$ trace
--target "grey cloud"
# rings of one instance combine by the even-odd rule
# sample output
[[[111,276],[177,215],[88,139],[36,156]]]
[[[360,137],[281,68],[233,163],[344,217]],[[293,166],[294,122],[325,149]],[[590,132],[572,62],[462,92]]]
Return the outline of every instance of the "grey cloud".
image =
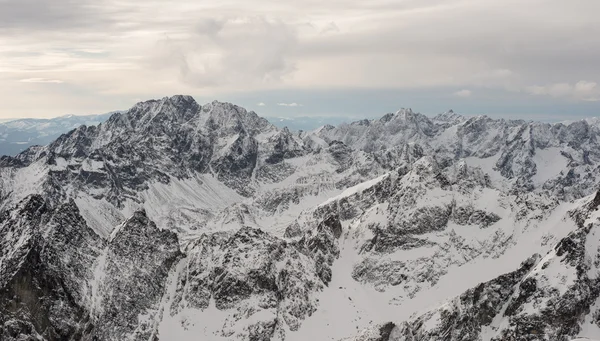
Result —
[[[106,3],[102,0],[93,1],[87,0],[0,0],[0,29],[13,31],[60,30],[74,28],[84,29],[89,28],[96,29],[104,25],[110,25],[114,23],[114,19],[109,14],[106,7],[102,6]]]
[[[338,26],[332,21],[327,24],[321,29],[320,34],[326,34],[331,33],[340,32],[340,30]]]
[[[596,66],[600,56],[600,28],[595,13],[600,12],[600,1],[582,1],[568,2],[552,0],[530,2],[526,11],[522,2],[507,1],[501,6],[495,6],[489,1],[472,2],[467,6],[458,1],[447,2],[449,7],[442,10],[435,10],[435,5],[415,16],[405,15],[407,8],[403,5],[388,4],[388,12],[377,19],[378,24],[362,30],[350,31],[309,41],[301,50],[304,55],[342,56],[355,55],[367,57],[376,54],[411,56],[417,61],[423,56],[438,56],[439,60],[459,58],[470,64],[478,63],[487,65],[492,69],[510,69],[517,74],[547,82],[583,79],[585,74],[595,79],[600,79],[600,70]]]
[[[541,86],[537,85],[527,87],[525,90],[530,93],[536,95],[544,95],[561,98],[559,97],[563,97],[577,100],[592,101],[600,101],[600,88],[596,82],[584,81],[580,81],[572,85],[568,83],[558,83],[545,85]]]
[[[226,23],[226,20],[219,20],[212,18],[201,18],[195,25],[196,32],[201,35],[205,35],[213,37],[221,31]]]
[[[462,89],[464,90],[460,90],[454,93],[455,96],[465,98],[470,97],[472,95],[472,91],[471,91],[467,89]]]
[[[159,43],[161,50],[159,55],[153,61],[154,65],[169,68],[176,67],[183,80],[192,85],[201,87],[210,86],[243,84],[247,85],[257,83],[279,81],[286,75],[295,70],[295,65],[290,56],[297,46],[297,33],[294,27],[286,24],[279,20],[268,20],[262,17],[238,17],[217,21],[210,19],[201,20],[197,26],[197,34],[187,38],[178,40],[167,38]]]
[[[259,80],[279,80],[293,73],[305,58],[356,57],[366,61],[382,55],[398,56],[415,61],[415,67],[427,68],[427,62],[434,65],[451,60],[489,70],[508,69],[523,78],[524,84],[574,82],[583,79],[600,80],[600,70],[596,66],[600,56],[600,27],[594,14],[600,11],[600,2],[592,0],[565,1],[561,0],[533,0],[527,4],[532,10],[524,10],[522,1],[506,0],[500,7],[493,1],[438,0],[374,1],[336,0],[331,1],[303,0],[297,3],[273,3],[267,0],[245,3],[230,0],[213,8],[187,1],[176,1],[165,6],[164,2],[149,0],[142,6],[133,0],[0,0],[0,29],[71,30],[69,35],[61,35],[63,45],[85,42],[103,45],[121,36],[136,42],[130,35],[140,32],[155,32],[154,37],[166,34],[171,41],[159,46],[175,50],[169,52],[161,51],[154,58],[153,68],[174,61],[185,82],[202,86],[248,81],[253,77]],[[316,37],[299,36],[297,28],[306,24],[306,18],[320,18],[320,24],[312,23]],[[399,66],[374,63],[372,73],[382,73]],[[270,20],[252,15],[258,12],[272,13]],[[211,50],[216,50],[212,57],[203,55]],[[170,13],[162,13],[161,8],[168,8]],[[457,78],[453,74],[439,78]],[[472,82],[466,74],[464,82]],[[82,32],[95,32],[83,36]]]
[[[443,87],[443,99],[468,105],[496,91],[495,96],[520,96],[534,101],[577,102],[581,105],[598,105],[590,102],[600,97],[596,83],[600,83],[600,23],[597,19],[600,3],[596,0],[513,0],[498,1],[492,0],[344,0],[254,1],[226,0],[218,2],[179,0],[168,2],[156,0],[52,0],[0,0],[0,80],[0,86],[16,91],[15,83],[26,79],[17,88],[62,89],[87,89],[91,94],[106,90],[128,98],[160,95],[165,89],[201,93],[207,96],[280,88],[300,90],[310,88],[330,93],[334,87],[372,89],[387,88],[404,90]],[[268,96],[253,99],[248,103],[267,102],[272,110],[282,109],[275,104],[290,98],[309,106],[309,100],[292,96],[268,100]],[[65,86],[36,86],[33,80],[65,81]],[[454,94],[467,89],[478,95],[467,101]]]

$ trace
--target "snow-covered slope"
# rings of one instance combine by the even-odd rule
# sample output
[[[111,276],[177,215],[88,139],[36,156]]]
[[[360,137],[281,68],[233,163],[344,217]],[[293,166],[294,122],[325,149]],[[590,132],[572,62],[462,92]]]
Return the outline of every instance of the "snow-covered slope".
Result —
[[[33,147],[15,156],[0,158],[0,339],[5,340],[376,340],[561,340],[600,336],[598,213],[598,166],[600,162],[599,126],[584,120],[567,124],[496,120],[486,117],[464,117],[451,111],[430,118],[406,108],[378,119],[324,127],[311,132],[296,132],[274,126],[257,114],[231,104],[216,101],[201,106],[187,95],[142,102],[96,126],[79,126],[44,147]]]

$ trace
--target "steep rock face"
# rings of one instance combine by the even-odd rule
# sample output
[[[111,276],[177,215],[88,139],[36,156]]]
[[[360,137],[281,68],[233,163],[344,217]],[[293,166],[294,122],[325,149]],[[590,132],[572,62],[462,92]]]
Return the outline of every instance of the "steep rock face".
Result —
[[[267,121],[239,107],[224,103],[214,102],[203,107],[199,106],[190,96],[175,96],[157,101],[141,102],[127,112],[114,115],[106,123],[96,127],[82,127],[63,136],[48,146],[48,153],[57,157],[64,157],[67,161],[73,158],[86,158],[96,162],[98,166],[94,171],[99,187],[110,187],[109,198],[119,199],[119,192],[146,190],[148,181],[153,180],[168,182],[169,176],[186,177],[192,172],[215,172],[220,180],[245,194],[247,183],[243,187],[240,181],[248,181],[257,162],[258,143],[255,138],[258,134],[276,130]],[[74,174],[65,169],[65,176],[86,176],[81,171]]]
[[[86,308],[91,289],[92,266],[104,243],[86,224],[73,202],[52,208],[39,196],[31,196],[22,201],[16,208],[3,214],[0,225],[0,337],[4,340],[31,340],[40,338],[44,340],[80,340],[90,319]]]
[[[338,196],[331,198],[317,206],[314,213],[314,217],[321,217],[333,214],[339,215],[342,220],[347,220],[357,217],[369,208],[376,204],[383,202],[392,195],[391,191],[393,187],[393,182],[395,178],[393,174],[386,174],[382,176],[366,183],[362,183],[354,186],[347,189]]]
[[[190,325],[200,322],[187,317],[186,311],[205,311],[222,318],[213,327],[212,336],[230,339],[267,340],[283,338],[286,330],[297,331],[304,319],[311,315],[318,307],[317,293],[331,280],[331,265],[338,254],[336,238],[341,227],[336,217],[330,217],[319,225],[314,232],[308,233],[299,243],[290,243],[257,229],[246,227],[232,234],[218,233],[203,236],[188,246],[187,251],[188,257],[179,264],[174,291],[168,294],[171,300],[165,313]],[[167,336],[169,331],[163,330]]]
[[[0,174],[0,209],[6,209],[29,194],[39,194],[56,205],[74,198],[82,213],[92,228],[103,237],[107,237],[111,229],[138,209],[145,209],[153,220],[179,231],[205,226],[209,220],[217,218],[219,211],[255,193],[260,181],[280,181],[296,169],[283,161],[306,153],[301,139],[286,129],[280,130],[254,113],[229,103],[213,102],[200,107],[190,96],[175,96],[139,103],[128,111],[116,114],[98,126],[83,126],[63,135],[48,146],[31,148],[13,158],[4,158],[0,163],[4,166]]]
[[[405,291],[401,297],[409,298],[421,290],[435,284],[446,272],[449,264],[462,264],[478,257],[502,254],[510,244],[498,247],[499,240],[509,241],[511,236],[504,226],[495,226],[507,213],[502,207],[508,204],[500,192],[490,187],[489,179],[478,169],[461,164],[443,169],[433,158],[424,157],[391,173],[348,189],[338,196],[331,198],[314,209],[315,218],[338,213],[341,219],[351,221],[349,234],[357,245],[362,260],[353,267],[352,276],[357,281],[374,285],[380,291],[402,284]],[[488,239],[483,246],[481,240],[469,238],[469,230],[489,229]],[[497,202],[497,206],[480,203],[482,198],[489,202]],[[489,207],[494,207],[492,212]]]
[[[334,196],[336,190],[343,190],[390,172],[405,174],[413,163],[425,156],[432,157],[443,170],[464,159],[471,166],[480,166],[497,188],[509,186],[516,192],[542,192],[568,200],[586,196],[597,182],[598,154],[598,126],[582,121],[566,125],[492,119],[484,116],[468,118],[450,112],[432,119],[407,109],[373,120],[365,120],[337,127],[324,127],[314,132],[295,133],[275,127],[254,113],[228,103],[214,102],[201,106],[187,95],[140,102],[128,111],[116,114],[98,127],[81,127],[64,135],[46,147],[34,147],[14,157],[0,160],[3,167],[0,173],[0,209],[10,207],[27,195],[37,193],[56,204],[74,198],[91,227],[104,237],[111,229],[138,209],[144,208],[153,220],[182,232],[200,226],[216,226],[211,220],[229,205],[250,199],[267,215],[310,208],[305,198]],[[189,192],[201,193],[210,192],[226,193],[231,188],[237,195],[214,195],[192,200]],[[24,186],[23,182],[33,182],[34,186]],[[97,215],[95,207],[102,207]],[[557,170],[548,171],[550,165]]]
[[[163,230],[159,230],[143,211],[139,211],[115,230],[107,246],[96,265],[97,283],[93,294],[92,319],[97,328],[88,332],[90,339],[109,340],[149,340],[156,336],[155,322],[164,290],[167,276],[170,269],[183,255],[180,251],[176,234]]]
[[[72,198],[85,197],[87,201],[100,201],[98,205],[110,204],[112,212],[106,214],[114,216],[131,206],[143,204],[147,198],[140,194],[159,184],[168,185],[172,182],[196,178],[198,174],[209,174],[242,195],[250,195],[255,189],[252,179],[260,157],[266,159],[282,153],[288,158],[299,146],[285,146],[286,138],[290,133],[282,132],[281,141],[274,148],[267,140],[279,130],[254,113],[227,103],[213,102],[201,107],[190,96],[173,96],[173,97],[139,103],[127,112],[117,113],[99,126],[83,126],[63,135],[46,147],[30,149],[13,158],[5,158],[3,164],[9,167],[2,177],[6,190],[4,204],[9,205],[21,199],[23,192],[12,184],[20,178],[35,177],[39,184],[34,191],[57,203]],[[111,221],[114,225],[128,213]],[[293,152],[285,154],[288,149]]]
[[[4,214],[0,229],[2,245],[0,256],[0,315],[2,340],[105,340],[126,339],[147,340],[155,334],[153,321],[156,317],[153,310],[162,296],[166,276],[173,263],[181,256],[176,236],[173,232],[160,231],[141,211],[124,223],[109,242],[103,240],[89,228],[80,214],[74,201],[54,208],[39,196],[32,196],[20,203],[15,209]]]
[[[237,189],[241,194],[247,196],[254,192],[247,185],[257,165],[258,149],[258,142],[244,132],[240,132],[234,140],[229,141],[229,144],[224,148],[223,153],[215,158],[210,165],[212,170],[218,174],[218,179],[222,182],[230,187]]]
[[[269,164],[275,164],[287,159],[300,156],[304,154],[306,149],[303,145],[303,142],[298,140],[287,128],[283,128],[280,132],[268,139],[268,152],[269,156],[264,161]]]
[[[331,281],[332,274],[331,267],[334,261],[339,255],[339,250],[337,246],[337,239],[342,235],[342,227],[338,216],[333,215],[320,222],[317,226],[316,230],[308,230],[305,235],[301,238],[297,244],[301,249],[307,250],[315,261],[315,269],[317,274],[326,285]]]

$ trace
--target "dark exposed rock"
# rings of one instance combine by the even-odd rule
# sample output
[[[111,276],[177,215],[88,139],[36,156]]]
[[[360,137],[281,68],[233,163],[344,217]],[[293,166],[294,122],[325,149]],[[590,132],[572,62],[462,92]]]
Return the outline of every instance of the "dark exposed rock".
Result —
[[[388,341],[392,332],[396,326],[393,322],[389,322],[384,324],[379,328],[379,334],[380,332],[379,338],[374,340],[375,341]]]
[[[390,228],[383,229],[376,226],[373,230],[374,237],[362,246],[361,252],[370,252],[372,251],[382,253],[389,253],[399,249],[410,249],[424,246],[429,244],[429,242],[407,233],[401,230]]]
[[[333,233],[334,237],[339,239],[342,233],[342,226],[339,217],[333,215],[329,217],[319,224],[318,229],[319,230],[325,229],[326,228],[330,229],[331,233]]]
[[[339,165],[338,172],[345,170],[352,162],[351,158],[353,150],[347,145],[340,141],[333,141],[329,144],[329,148],[326,151],[330,154]]]
[[[105,253],[103,262],[99,266],[105,275],[98,288],[99,293],[97,299],[101,307],[94,315],[94,321],[96,328],[89,331],[90,337],[109,340],[130,338],[134,340],[148,340],[156,333],[151,322],[151,318],[147,321],[139,321],[138,316],[143,314],[151,316],[157,313],[157,306],[163,294],[167,275],[173,264],[182,257],[176,234],[172,232],[158,229],[154,222],[150,221],[144,211],[138,211],[114,231]]]
[[[314,296],[331,278],[330,265],[338,251],[331,225],[336,226],[335,217],[322,224],[313,231],[309,231],[298,243],[289,243],[260,230],[247,227],[243,228],[231,235],[224,233],[204,235],[189,247],[185,267],[186,271],[179,274],[176,296],[169,313],[174,314],[187,307],[199,309],[207,309],[211,298],[215,301],[216,308],[222,310],[233,309],[237,311],[231,318],[234,325],[244,317],[261,313],[259,318],[241,332],[225,328],[220,332],[225,335],[242,337],[249,340],[268,340],[282,332],[281,326],[285,324],[292,331],[297,330],[303,320],[317,309],[317,302]],[[242,304],[249,300],[257,300],[261,302],[258,307]]]
[[[581,325],[585,316],[594,313],[589,310],[600,294],[596,270],[590,271],[592,267],[597,268],[600,263],[596,261],[591,265],[586,258],[586,252],[599,252],[595,249],[587,249],[586,238],[599,226],[590,224],[573,232],[561,240],[546,257],[535,256],[525,261],[518,270],[498,277],[469,290],[446,304],[400,326],[397,341],[444,340],[481,340],[482,328],[486,327],[494,332],[493,340],[569,340],[581,331]],[[562,267],[562,278],[555,279],[551,268]],[[506,321],[501,324],[497,321]]]
[[[590,204],[589,207],[591,210],[597,210],[600,205],[600,191],[599,189],[594,197],[594,198]]]
[[[264,161],[269,164],[275,164],[280,162],[286,159],[295,157],[303,155],[305,153],[304,149],[294,138],[291,132],[285,127],[279,134],[270,138],[269,141],[273,146],[271,151],[269,151],[270,155]]]
[[[328,285],[332,277],[331,266],[335,260],[339,255],[339,249],[337,245],[337,239],[336,234],[338,231],[341,235],[341,224],[337,216],[331,216],[318,224],[316,231],[309,230],[298,243],[299,247],[309,254],[315,261],[315,268],[316,272],[323,282]]]
[[[483,227],[483,228],[488,227],[501,219],[497,214],[493,213],[489,213],[482,210],[477,210],[470,206],[464,206],[462,207],[454,207],[452,211],[451,218],[454,222],[460,225],[477,225]]]
[[[136,196],[138,192],[148,189],[148,184],[154,181],[168,183],[170,178],[188,178],[195,173],[213,173],[225,184],[246,196],[254,193],[250,180],[257,165],[260,149],[273,149],[266,145],[260,145],[256,138],[258,134],[277,129],[254,113],[228,103],[213,102],[202,107],[189,96],[175,96],[139,103],[127,112],[117,113],[98,126],[82,126],[63,135],[46,147],[29,149],[13,158],[4,160],[5,166],[23,167],[35,161],[45,158],[48,165],[57,165],[57,159],[76,166],[50,172],[48,182],[57,184],[49,187],[48,196],[54,197],[64,195],[63,188],[68,183],[78,191],[92,193],[98,199],[105,198],[118,208],[122,208],[125,200]],[[283,153],[286,158],[303,152],[299,145],[285,147],[292,133],[282,133],[271,154]],[[100,165],[89,170],[80,166],[85,162]]]
[[[314,218],[321,219],[333,215],[338,216],[340,220],[348,220],[356,217],[375,204],[381,202],[387,201],[393,193],[394,189],[392,185],[393,179],[391,176],[385,176],[382,180],[369,187],[357,192],[350,196],[340,198],[318,206],[314,212]]]
[[[400,326],[403,337],[396,339],[401,341],[434,340],[479,340],[482,327],[489,325],[497,314],[501,312],[504,304],[515,291],[515,287],[537,262],[540,257],[536,255],[523,262],[518,270],[501,276],[488,282],[480,284],[476,287],[467,291],[447,304],[443,307],[419,317],[414,320]],[[440,319],[433,329],[427,329],[424,325],[431,319]]]
[[[396,335],[399,331],[398,327],[394,322],[390,322],[374,326],[367,330],[362,334],[353,339],[353,341],[392,341],[396,340]]]
[[[292,238],[299,237],[301,236],[303,232],[300,226],[297,222],[294,222],[287,227],[284,233],[284,237],[287,238]]]
[[[155,334],[151,321],[139,322],[138,315],[146,313],[151,316],[163,293],[167,273],[175,261],[181,256],[176,235],[171,232],[160,230],[140,211],[123,224],[108,243],[95,234],[87,225],[73,202],[53,208],[39,196],[33,196],[22,202],[10,218],[6,212],[0,227],[1,241],[7,244],[0,248],[0,323],[0,335],[2,340],[92,340],[96,341],[121,339],[148,340]]]
[[[31,196],[22,201],[14,210],[3,215],[0,226],[0,339],[8,341],[13,340],[25,340],[41,338],[45,340],[80,340],[84,332],[85,325],[89,323],[89,313],[85,307],[90,288],[89,283],[92,278],[92,265],[104,243],[86,224],[74,203],[70,202],[55,208],[51,207],[39,196]]]

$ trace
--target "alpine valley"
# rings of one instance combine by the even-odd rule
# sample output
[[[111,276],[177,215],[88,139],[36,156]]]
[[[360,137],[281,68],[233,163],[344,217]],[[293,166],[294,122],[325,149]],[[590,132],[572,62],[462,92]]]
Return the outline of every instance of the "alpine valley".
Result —
[[[189,95],[142,102],[96,126],[80,126],[45,146],[33,146],[17,155],[0,158],[0,340],[178,341],[197,340],[375,341],[568,340],[600,337],[600,123],[590,120],[555,124],[463,116],[450,111],[432,118],[405,109],[374,119],[298,132],[276,127],[255,113],[229,103],[214,102],[201,106]]]

